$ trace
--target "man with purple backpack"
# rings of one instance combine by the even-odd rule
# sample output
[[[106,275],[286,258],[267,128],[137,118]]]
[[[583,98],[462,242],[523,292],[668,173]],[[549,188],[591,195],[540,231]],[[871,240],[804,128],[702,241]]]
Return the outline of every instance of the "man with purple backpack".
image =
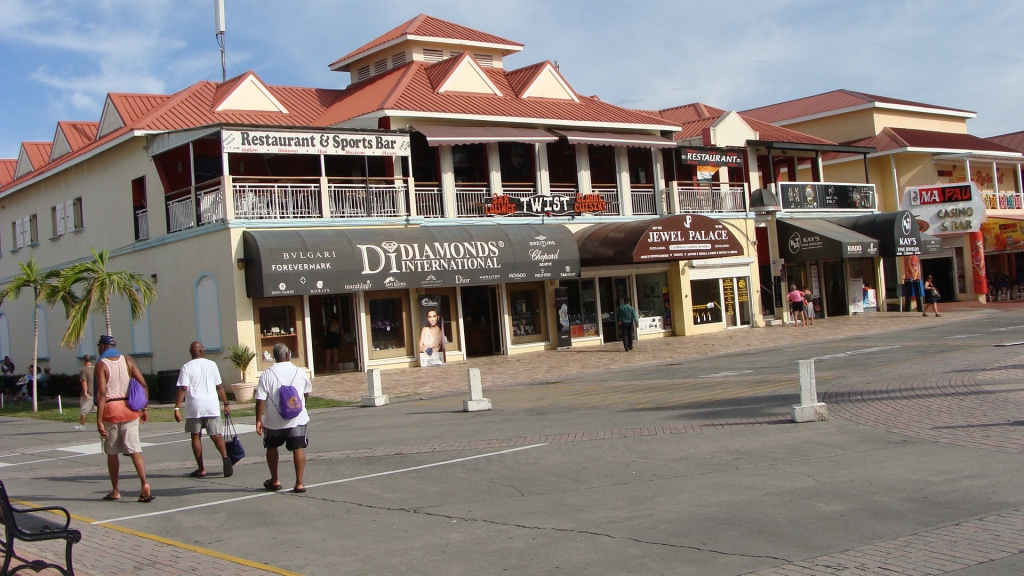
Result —
[[[284,343],[274,345],[273,354],[276,363],[263,372],[259,379],[255,394],[256,402],[256,432],[263,437],[264,446],[267,450],[267,461],[271,476],[263,485],[267,491],[279,491],[282,487],[278,475],[279,454],[278,449],[283,445],[292,452],[296,478],[293,491],[297,493],[307,492],[302,480],[305,464],[305,449],[308,445],[307,425],[310,420],[304,404],[312,390],[311,383],[302,370],[290,362],[291,352]]]

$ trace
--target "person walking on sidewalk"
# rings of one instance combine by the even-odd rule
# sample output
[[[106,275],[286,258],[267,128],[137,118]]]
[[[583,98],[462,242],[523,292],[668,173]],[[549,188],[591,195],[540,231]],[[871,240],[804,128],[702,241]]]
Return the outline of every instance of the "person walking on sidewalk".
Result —
[[[84,430],[84,426],[88,415],[94,408],[95,389],[94,380],[94,367],[92,364],[92,358],[89,354],[85,354],[82,358],[83,367],[80,371],[79,378],[81,388],[79,401],[80,403],[80,421],[78,425],[74,426],[74,430]]]
[[[616,312],[616,317],[620,327],[625,352],[632,351],[633,345],[634,328],[638,321],[637,313],[632,306],[629,298],[625,298],[622,305],[619,306]]]
[[[807,321],[804,311],[804,301],[803,292],[797,289],[796,284],[790,284],[790,291],[787,295],[787,299],[790,303],[791,308],[794,318],[794,324],[797,326],[806,326]]]
[[[181,404],[185,402],[185,431],[191,434],[191,445],[197,464],[197,469],[188,475],[193,478],[201,478],[207,475],[203,459],[202,438],[202,429],[206,430],[222,458],[224,477],[231,477],[233,473],[233,463],[227,455],[225,443],[223,439],[219,400],[223,405],[224,414],[230,414],[230,408],[222,385],[222,381],[217,364],[204,358],[205,351],[202,342],[195,341],[190,344],[189,353],[193,359],[182,366],[176,385],[177,392],[174,413],[175,420],[181,423]]]
[[[94,380],[96,388],[96,399],[98,410],[97,427],[102,440],[103,453],[107,455],[107,463],[112,489],[103,500],[119,500],[121,496],[119,489],[119,454],[130,456],[141,483],[141,489],[138,502],[151,503],[155,498],[147,481],[138,425],[149,420],[146,408],[138,412],[130,410],[127,405],[127,399],[130,381],[133,377],[145,388],[145,379],[133,359],[120,353],[116,348],[116,341],[112,336],[102,335],[98,343],[99,359],[95,368]]]
[[[263,372],[259,379],[255,394],[256,402],[256,433],[262,437],[271,478],[264,482],[263,487],[269,491],[277,491],[282,489],[278,474],[279,454],[278,448],[283,445],[292,452],[296,478],[293,491],[299,493],[307,492],[303,482],[303,474],[306,460],[304,451],[308,446],[307,424],[310,420],[305,406],[312,389],[311,383],[301,369],[290,362],[291,352],[285,344],[279,343],[273,347],[274,364]],[[291,410],[297,410],[297,414],[286,417]]]
[[[940,316],[937,306],[938,301],[941,296],[933,282],[933,278],[930,274],[925,280],[924,287],[925,300],[926,304],[923,310],[922,316],[927,316],[927,312],[929,307],[933,309],[935,317],[940,317]]]

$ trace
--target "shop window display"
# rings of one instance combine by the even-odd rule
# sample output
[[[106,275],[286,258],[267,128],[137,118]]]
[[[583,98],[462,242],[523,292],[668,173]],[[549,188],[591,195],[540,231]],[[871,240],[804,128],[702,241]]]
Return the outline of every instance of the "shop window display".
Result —
[[[298,365],[305,366],[302,313],[302,298],[282,298],[253,299],[254,320],[259,321],[255,327],[257,331],[257,370],[263,370],[274,363],[272,352],[274,346],[281,343],[285,344],[292,352],[293,361]]]
[[[671,317],[671,309],[669,299],[667,273],[658,273],[654,274],[640,274],[636,276],[638,301],[636,308],[639,318],[639,330],[645,331],[668,330],[672,328]]]
[[[691,293],[693,320],[695,325],[719,323],[723,322],[721,287],[719,278],[709,280],[694,280],[690,283]]]
[[[545,301],[543,283],[532,284],[510,285],[508,289],[508,301],[512,323],[511,329],[512,335],[512,343],[517,344],[546,341]]]
[[[406,317],[408,305],[407,296],[390,296],[384,297],[367,297],[367,304],[369,319],[370,343],[370,358],[382,358],[402,356],[408,356]]]
[[[571,335],[572,339],[598,336],[597,298],[595,288],[595,281],[591,278],[581,280],[564,280],[560,282],[560,286],[568,290],[568,309]]]

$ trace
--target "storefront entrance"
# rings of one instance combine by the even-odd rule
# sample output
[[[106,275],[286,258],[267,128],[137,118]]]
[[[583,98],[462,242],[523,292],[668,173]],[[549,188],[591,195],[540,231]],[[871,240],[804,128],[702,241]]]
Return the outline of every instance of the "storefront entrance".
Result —
[[[476,357],[502,354],[504,350],[502,344],[498,286],[470,286],[460,288],[461,295],[463,322],[465,333],[466,351],[467,357]]]
[[[954,272],[953,258],[943,257],[941,258],[920,258],[922,279],[932,276],[933,282],[941,296],[940,301],[956,301],[957,296]]]
[[[849,307],[847,298],[846,279],[844,261],[827,261],[822,263],[822,269],[824,278],[825,290],[826,310],[827,316],[832,316],[847,315],[849,311]]]
[[[338,295],[309,296],[310,321],[315,373],[323,373],[339,371],[357,371],[361,369],[357,347],[357,338],[355,306],[355,298],[353,294],[336,294]],[[336,355],[331,351],[330,366],[328,362],[328,350],[337,350]],[[337,324],[332,324],[332,320],[337,320]]]
[[[624,303],[625,299],[630,297],[628,277],[606,277],[598,278],[602,321],[603,339],[605,343],[617,341],[621,341],[622,337],[615,317],[618,307]]]

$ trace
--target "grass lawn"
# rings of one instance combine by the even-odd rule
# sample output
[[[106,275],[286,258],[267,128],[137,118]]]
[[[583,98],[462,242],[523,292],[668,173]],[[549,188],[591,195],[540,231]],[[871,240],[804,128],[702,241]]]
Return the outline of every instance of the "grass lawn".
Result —
[[[63,414],[58,414],[57,403],[48,399],[43,399],[38,403],[39,412],[32,413],[31,402],[14,402],[5,398],[4,408],[0,409],[0,416],[34,418],[46,420],[70,423],[77,423],[79,419],[79,409],[77,399],[73,401],[63,401]],[[308,409],[314,409],[347,406],[354,402],[347,402],[318,397],[310,397],[306,404]],[[174,422],[173,408],[149,408],[149,422]],[[244,404],[231,404],[231,413],[234,418],[241,418],[255,415],[255,402]],[[87,423],[95,423],[96,415],[91,413],[87,419]]]

